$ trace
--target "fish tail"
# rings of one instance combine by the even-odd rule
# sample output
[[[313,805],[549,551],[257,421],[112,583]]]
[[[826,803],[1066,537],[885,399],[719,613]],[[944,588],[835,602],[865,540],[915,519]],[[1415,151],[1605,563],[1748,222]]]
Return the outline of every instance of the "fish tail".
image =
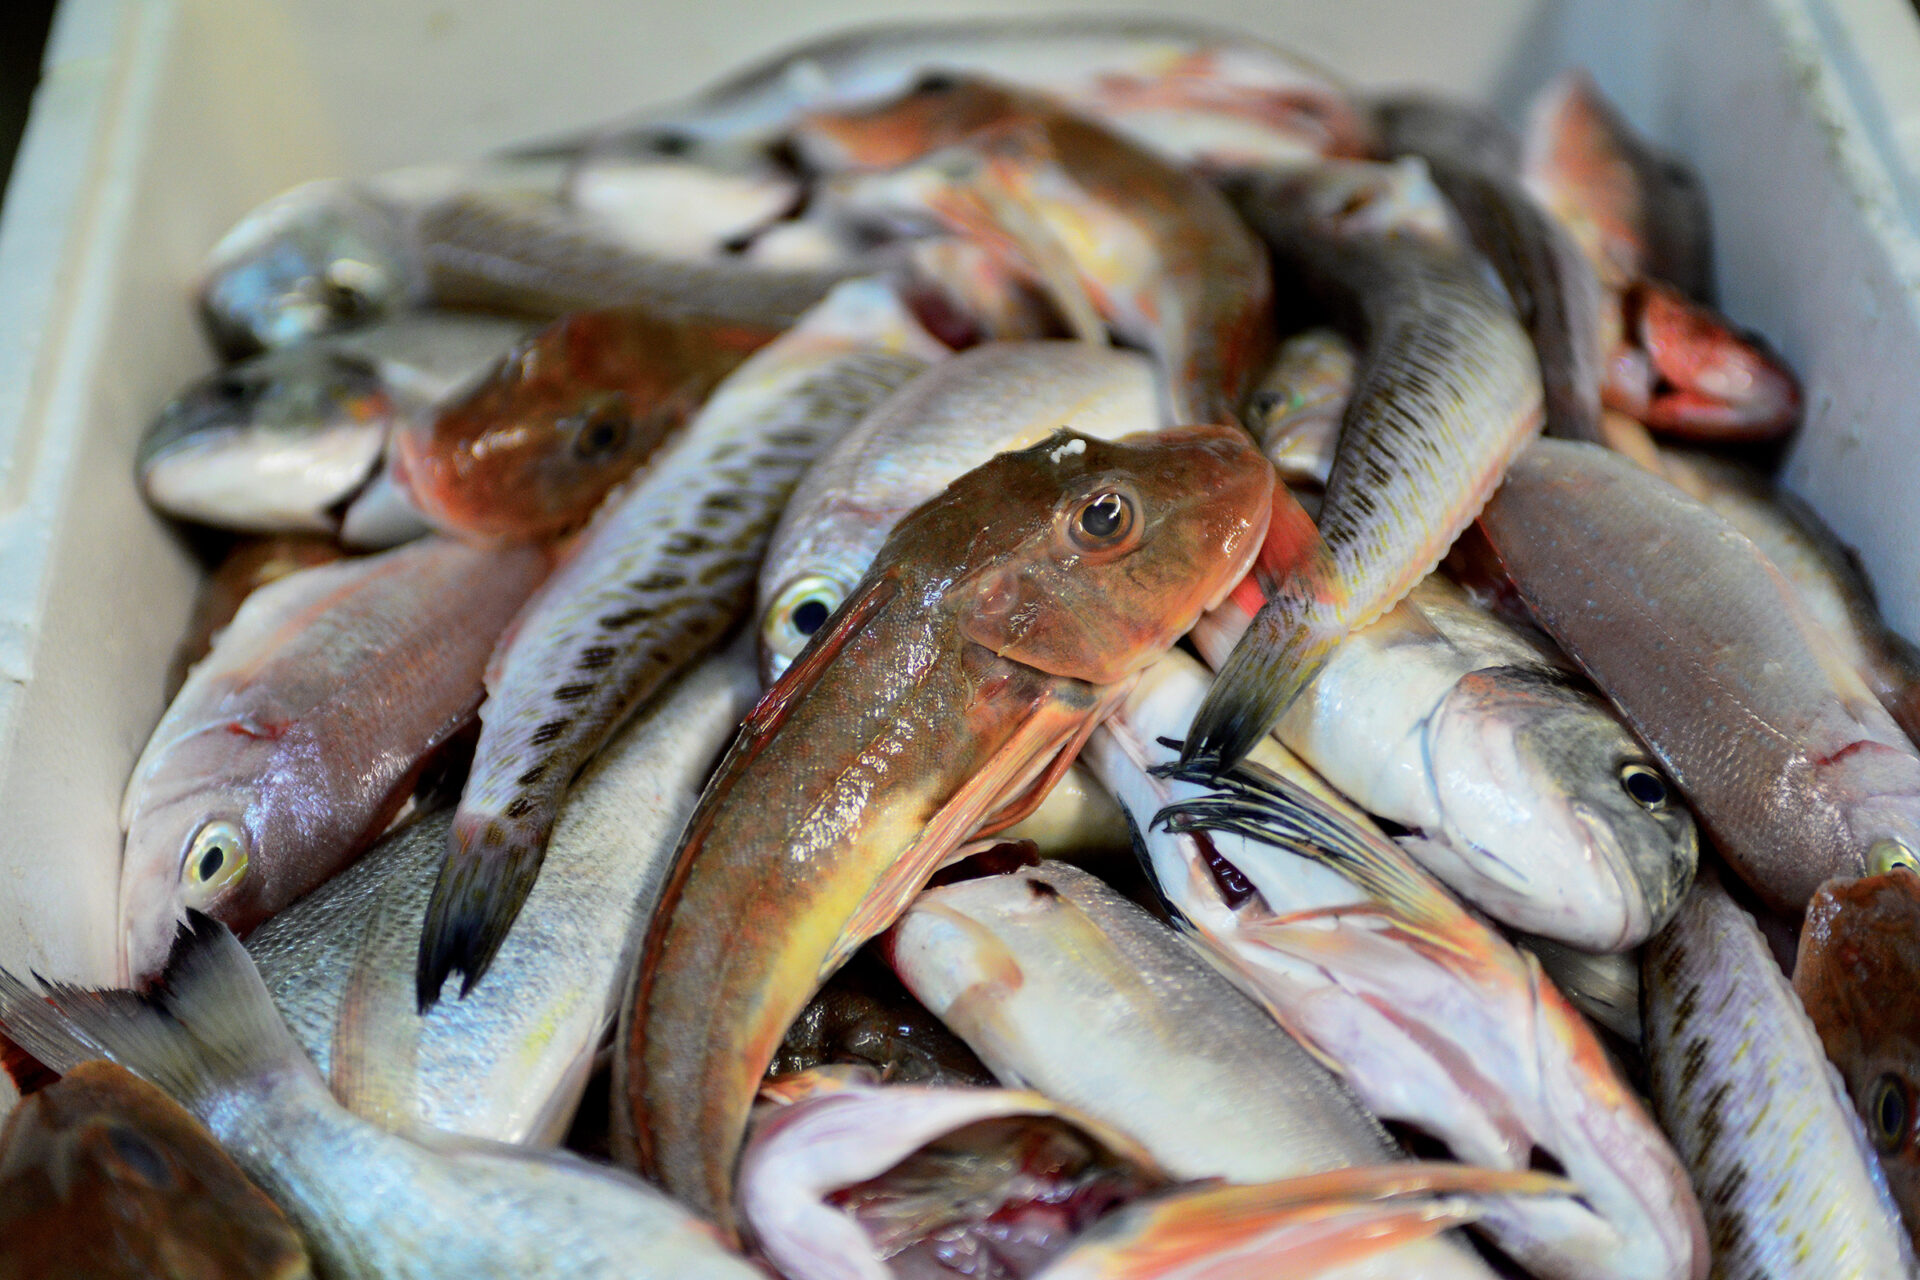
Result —
[[[543,862],[552,822],[518,823],[464,810],[456,815],[449,832],[448,845],[424,918],[416,969],[416,998],[419,1012],[424,1015],[438,1002],[444,981],[454,972],[462,973],[462,999],[481,981],[529,895]]]
[[[34,977],[39,990],[0,968],[0,1021],[9,1037],[48,1066],[63,1073],[88,1060],[108,1058],[150,1082],[186,1106],[231,1092],[237,1082],[256,1080],[297,1063],[314,1070],[281,1019],[251,958],[226,926],[197,911],[188,910],[160,981],[147,992],[113,989],[96,991]]]
[[[1283,1267],[1287,1275],[1310,1276],[1430,1237],[1449,1227],[1473,1221],[1506,1197],[1572,1195],[1575,1188],[1564,1179],[1540,1173],[1410,1161],[1341,1169],[1263,1184],[1213,1186],[1174,1193],[1119,1212],[1087,1236],[1087,1244],[1061,1257],[1056,1269],[1062,1280],[1147,1280],[1202,1263],[1218,1280],[1262,1280]]]
[[[1181,757],[1186,761],[1212,760],[1220,771],[1239,763],[1274,725],[1322,669],[1350,630],[1331,601],[1334,593],[1324,590],[1326,574],[1309,570],[1290,577],[1260,610],[1225,662],[1195,716]]]

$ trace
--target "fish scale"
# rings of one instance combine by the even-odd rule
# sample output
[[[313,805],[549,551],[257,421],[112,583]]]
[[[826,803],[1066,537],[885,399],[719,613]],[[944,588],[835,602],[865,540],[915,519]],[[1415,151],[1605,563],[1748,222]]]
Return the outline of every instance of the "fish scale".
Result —
[[[463,995],[480,979],[537,874],[558,806],[575,773],[624,719],[680,667],[716,642],[748,608],[765,544],[798,478],[831,440],[943,350],[900,311],[889,290],[877,305],[872,291],[886,287],[869,281],[847,285],[838,307],[868,317],[865,332],[820,334],[803,326],[750,361],[720,390],[669,456],[596,521],[572,559],[523,613],[495,658],[474,766],[457,814],[422,936],[418,991],[423,1008],[432,1005],[448,972],[464,972]],[[820,325],[844,324],[830,299]]]
[[[1507,465],[1542,424],[1542,393],[1535,353],[1507,306],[1487,285],[1474,258],[1412,235],[1347,232],[1322,225],[1282,186],[1260,182],[1236,192],[1238,206],[1264,238],[1315,289],[1347,300],[1366,336],[1365,348],[1322,503],[1319,526],[1325,552],[1306,568],[1281,582],[1227,662],[1195,721],[1188,756],[1219,755],[1228,764],[1244,755],[1315,676],[1341,638],[1385,613],[1434,567],[1498,485]]]

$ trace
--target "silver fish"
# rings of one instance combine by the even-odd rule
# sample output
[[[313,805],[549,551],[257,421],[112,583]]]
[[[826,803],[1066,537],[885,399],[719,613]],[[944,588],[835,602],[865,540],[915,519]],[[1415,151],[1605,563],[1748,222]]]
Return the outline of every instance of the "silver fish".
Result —
[[[1249,426],[1285,483],[1323,487],[1330,474],[1340,428],[1353,387],[1357,356],[1350,342],[1331,329],[1312,329],[1282,341],[1273,363],[1249,400]]]
[[[759,576],[758,603],[765,679],[776,678],[861,578],[898,520],[997,453],[1029,447],[1063,426],[1105,440],[1157,429],[1162,423],[1153,364],[1138,354],[1061,341],[991,343],[962,353],[907,384],[867,415],[808,470],[776,526]]]
[[[966,1041],[1004,1084],[1035,1089],[1132,1137],[1177,1177],[1256,1182],[1393,1159],[1397,1153],[1379,1125],[1314,1058],[1176,935],[1093,876],[1063,863],[1046,863],[1006,875],[967,880],[925,891],[883,940],[882,949],[911,992]],[[1443,1245],[1422,1245],[1397,1256],[1396,1274],[1482,1276],[1490,1274],[1474,1255]]]
[[[1914,1255],[1874,1152],[1812,1025],[1749,915],[1728,896],[1711,868],[1706,868],[1676,919],[1645,950],[1642,978],[1647,1054],[1654,1105],[1687,1163],[1706,1211],[1718,1278],[1758,1277],[1878,1280],[1915,1275]]]
[[[1599,954],[1581,951],[1544,938],[1516,934],[1514,944],[1532,954],[1539,961],[1544,972],[1575,1007],[1591,1021],[1613,1033],[1629,1045],[1641,1044],[1639,951]]]
[[[167,515],[252,532],[337,532],[341,526],[340,509],[375,473],[391,428],[445,399],[476,377],[527,333],[530,323],[505,317],[451,312],[422,312],[253,357],[194,381],[164,406],[139,445],[135,468],[146,499]]]
[[[195,912],[182,932],[161,986],[151,995],[43,984],[38,990],[0,970],[0,1020],[9,1036],[57,1070],[105,1055],[158,1086],[193,1113],[300,1231],[321,1275],[339,1280],[430,1280],[447,1275],[762,1280],[759,1270],[719,1247],[710,1228],[633,1176],[573,1156],[441,1135],[415,1141],[388,1133],[340,1108],[281,1020],[245,951],[224,926]]]
[[[514,1143],[558,1143],[573,1114],[597,1050],[614,1017],[630,949],[650,912],[668,861],[712,764],[759,692],[749,641],[714,656],[681,678],[595,758],[570,792],[556,824],[546,868],[493,967],[494,980],[463,1001],[445,1003],[418,1017],[411,971],[422,917],[446,843],[451,813],[431,815],[390,836],[352,867],[265,923],[246,944],[286,1022],[347,1109],[400,1133],[427,1128]]]
[[[662,458],[600,513],[567,563],[525,609],[493,663],[473,770],[462,796],[421,939],[418,995],[422,1009],[432,1007],[449,972],[464,973],[463,995],[478,982],[533,883],[560,803],[574,775],[614,729],[668,677],[726,632],[750,605],[755,574],[775,522],[804,471],[841,432],[946,349],[918,327],[884,279],[842,284],[797,326],[752,356],[724,381]]]
[[[1278,724],[1274,735],[1358,805],[1414,833],[1401,846],[1469,903],[1508,926],[1590,950],[1613,951],[1639,944],[1677,910],[1697,862],[1697,837],[1691,816],[1654,761],[1604,700],[1566,671],[1558,654],[1482,610],[1443,578],[1431,575],[1385,617],[1348,637]],[[1209,662],[1223,661],[1246,622],[1245,612],[1231,600],[1196,626],[1193,639]]]

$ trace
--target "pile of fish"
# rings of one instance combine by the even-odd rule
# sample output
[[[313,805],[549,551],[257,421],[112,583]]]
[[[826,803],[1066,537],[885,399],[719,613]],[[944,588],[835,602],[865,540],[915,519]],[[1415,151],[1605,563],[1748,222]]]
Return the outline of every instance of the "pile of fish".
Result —
[[[1766,474],[1801,405],[1792,371],[1715,307],[1706,194],[1685,163],[1642,140],[1577,70],[1540,90],[1523,130],[1466,101],[1365,95],[1284,48],[1182,21],[1083,17],[855,29],[785,52],[675,106],[477,161],[305,184],[257,208],[213,249],[197,307],[226,363],[162,408],[137,458],[145,497],[218,553],[161,718],[125,789],[117,988],[94,991],[0,971],[0,1021],[25,1098],[0,1135],[0,1274],[906,1278],[1393,1277],[1583,1280],[1912,1276],[1919,1218],[1920,654],[1885,627],[1849,554]]]

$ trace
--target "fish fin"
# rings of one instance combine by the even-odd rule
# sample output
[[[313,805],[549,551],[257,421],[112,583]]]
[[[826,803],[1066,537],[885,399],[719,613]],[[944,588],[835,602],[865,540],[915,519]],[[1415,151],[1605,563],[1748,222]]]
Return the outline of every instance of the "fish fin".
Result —
[[[1098,720],[1090,717],[1084,720],[1071,739],[1056,752],[1039,777],[1001,806],[978,827],[974,834],[976,838],[990,836],[1012,827],[1032,814],[1046,798],[1077,758],[1086,740],[1097,726]]]
[[[186,1105],[228,1092],[235,1083],[299,1064],[320,1088],[319,1076],[282,1021],[250,957],[225,925],[189,908],[160,981],[147,993],[124,990],[89,990],[36,977],[40,992],[0,968],[0,1021],[9,1036],[46,1064],[64,1073],[85,1060],[104,1058],[117,1062]]]
[[[1214,793],[1166,806],[1154,819],[1154,824],[1177,834],[1217,830],[1274,847],[1337,870],[1376,901],[1390,908],[1397,922],[1433,949],[1449,954],[1464,954],[1450,939],[1460,909],[1391,841],[1350,821],[1300,787],[1258,763],[1246,762],[1217,777],[1208,763],[1178,762],[1153,768],[1153,775],[1212,788]]]
[[[389,918],[409,914],[404,894],[382,894],[371,906],[335,1016],[329,1063],[329,1085],[336,1099],[348,1110],[393,1132],[407,1132],[424,1124],[416,1101],[419,1040],[425,1029],[424,1019],[407,1016],[404,969],[378,962],[379,940],[396,932]]]
[[[461,808],[449,830],[448,844],[423,921],[415,974],[417,1010],[423,1015],[439,1001],[442,984],[454,971],[463,974],[460,994],[464,999],[484,976],[536,881],[552,828],[555,804],[550,802],[532,815],[534,821],[518,821]]]
[[[1539,1173],[1410,1161],[1346,1168],[1267,1183],[1205,1186],[1147,1200],[1117,1213],[1087,1234],[1085,1254],[1078,1245],[1061,1258],[1061,1276],[1105,1280],[1151,1280],[1203,1262],[1211,1280],[1264,1280],[1283,1264],[1289,1276],[1309,1277],[1424,1238],[1481,1216],[1500,1197],[1574,1195],[1575,1187],[1562,1178]]]
[[[1096,690],[1096,705],[1090,709],[1064,705],[1058,698],[1048,697],[1035,707],[992,755],[924,826],[918,838],[856,909],[822,965],[822,979],[839,969],[861,944],[885,930],[903,912],[949,852],[975,833],[984,817],[1030,789],[1038,772],[1044,775],[1070,747],[1074,748],[1124,695],[1131,682]]]
[[[856,634],[899,590],[898,580],[887,575],[869,580],[855,590],[797,656],[773,686],[767,690],[744,719],[735,750],[746,742],[764,743],[785,720],[790,710],[822,677]],[[726,771],[727,762],[723,762],[716,774]]]
[[[1344,617],[1332,563],[1321,545],[1316,554],[1306,557],[1261,608],[1227,658],[1196,713],[1181,757],[1188,762],[1211,760],[1219,770],[1237,764],[1274,725],[1322,669],[1351,628]]]

